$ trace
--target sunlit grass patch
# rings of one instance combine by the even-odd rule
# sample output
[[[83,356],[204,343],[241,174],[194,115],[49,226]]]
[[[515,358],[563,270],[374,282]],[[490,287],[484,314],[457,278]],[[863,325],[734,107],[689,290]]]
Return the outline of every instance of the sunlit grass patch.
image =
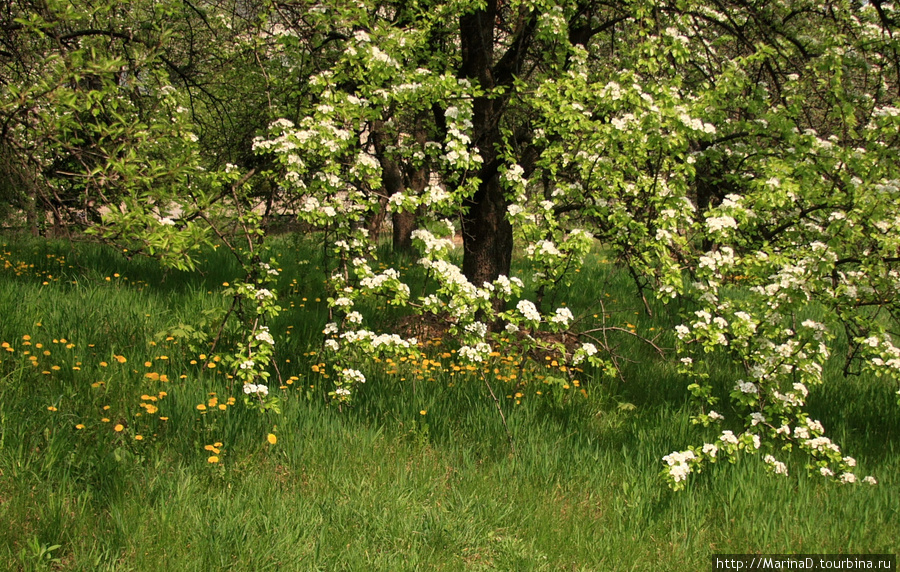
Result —
[[[200,273],[165,273],[146,262],[93,246],[10,242],[1,248],[9,258],[45,270],[67,260],[65,279],[48,282],[46,274],[0,273],[0,511],[0,569],[24,569],[34,546],[48,548],[71,569],[137,569],[558,570],[702,569],[713,551],[897,552],[898,469],[896,397],[885,382],[856,377],[843,380],[837,367],[809,408],[881,483],[876,487],[847,489],[799,471],[786,479],[771,479],[754,456],[708,468],[683,493],[671,493],[658,478],[661,456],[688,443],[699,429],[691,423],[683,379],[628,329],[671,348],[679,300],[648,315],[634,298],[628,277],[600,259],[581,270],[591,287],[561,293],[584,329],[608,323],[622,328],[611,343],[623,357],[621,378],[570,366],[551,354],[522,359],[497,352],[479,365],[462,361],[452,340],[427,336],[413,352],[363,363],[367,379],[350,408],[339,409],[324,402],[336,374],[325,358],[321,334],[327,319],[315,248],[297,249],[287,240],[278,246],[280,267],[307,273],[280,276],[283,312],[269,327],[278,337],[268,390],[282,399],[282,414],[251,410],[223,357],[238,337],[225,330],[215,350],[210,347],[229,301],[220,294],[222,282],[233,282],[240,271],[219,252],[211,252]],[[513,450],[484,380],[495,390],[512,438]],[[736,374],[734,363],[712,364],[724,380]],[[214,334],[198,336],[203,320]]]

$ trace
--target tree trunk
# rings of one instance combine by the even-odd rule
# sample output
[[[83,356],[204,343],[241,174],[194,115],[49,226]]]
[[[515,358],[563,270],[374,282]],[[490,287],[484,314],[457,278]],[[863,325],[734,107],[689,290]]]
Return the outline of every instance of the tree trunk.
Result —
[[[406,187],[401,167],[393,158],[389,157],[386,151],[388,143],[384,127],[384,121],[374,121],[372,128],[372,136],[376,154],[382,169],[382,188],[386,197],[405,191]],[[416,213],[404,212],[394,212],[392,216],[392,236],[394,253],[405,254],[412,252],[413,248],[411,235],[416,227]],[[414,189],[419,192],[425,188],[423,184],[420,189]]]
[[[504,196],[500,183],[499,175],[495,174],[486,181],[482,181],[476,194],[465,203],[466,213],[462,218],[462,234],[464,249],[463,272],[468,280],[479,288],[486,282],[493,282],[499,275],[509,275],[513,248],[513,234],[512,227],[506,217],[508,203]]]
[[[498,147],[502,141],[500,122],[502,103],[496,99],[482,96],[473,101],[473,118],[474,142],[483,161],[478,176],[481,182],[475,194],[464,203],[466,210],[462,218],[462,234],[464,246],[463,272],[469,281],[478,287],[510,272],[513,243],[512,227],[506,217],[508,203],[500,183]],[[485,90],[489,90],[495,86],[492,67],[494,58],[494,31],[497,0],[488,0],[485,9],[460,17],[462,67],[461,74]],[[497,303],[494,308],[501,311],[502,305]]]
[[[394,254],[409,254],[413,252],[412,232],[416,229],[416,214],[408,212],[398,212],[392,214],[392,245]]]

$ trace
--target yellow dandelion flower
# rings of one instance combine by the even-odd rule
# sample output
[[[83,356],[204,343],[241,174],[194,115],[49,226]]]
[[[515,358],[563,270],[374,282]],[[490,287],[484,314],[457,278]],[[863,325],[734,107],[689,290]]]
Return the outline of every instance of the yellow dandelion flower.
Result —
[[[219,457],[215,455],[211,456],[209,456],[207,460],[209,464],[214,464],[219,462]]]
[[[207,409],[206,405],[201,403],[196,406],[196,409],[200,411],[204,411]]]
[[[27,341],[30,340],[31,340],[31,336],[26,334],[22,336],[22,339]]]
[[[271,433],[267,435],[267,441],[272,445],[276,444],[277,442],[277,436]]]
[[[139,441],[143,440],[143,436],[141,435],[135,435],[134,439]]]
[[[85,428],[85,425],[80,423],[75,426],[76,431],[77,430],[80,430]]]
[[[127,362],[127,358],[121,355],[116,355],[114,356],[118,363],[122,364]]]
[[[223,411],[227,409],[227,406],[224,404],[219,404],[217,408]]]
[[[223,443],[221,442],[217,442],[213,444],[215,445],[213,446],[218,447],[222,447],[223,445]]]
[[[47,410],[53,412],[59,410],[54,406],[49,406],[48,405]]]
[[[120,424],[116,424],[114,427],[114,431],[119,432],[123,431],[124,429],[124,425]]]
[[[159,417],[160,420],[164,421],[168,421],[170,419],[167,417]]]
[[[144,364],[145,367],[150,367],[152,366],[152,362],[148,361],[145,361]]]
[[[99,365],[102,367],[107,367],[108,365],[108,363],[104,361],[101,361]]]
[[[420,415],[424,416],[425,415],[427,414],[427,410],[420,410]]]

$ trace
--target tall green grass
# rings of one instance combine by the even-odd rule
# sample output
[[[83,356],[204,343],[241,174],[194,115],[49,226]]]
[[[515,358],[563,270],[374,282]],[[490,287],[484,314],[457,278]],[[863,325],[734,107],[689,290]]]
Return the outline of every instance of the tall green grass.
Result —
[[[166,272],[152,263],[91,244],[2,239],[0,281],[0,339],[14,351],[0,350],[0,569],[21,570],[706,570],[712,552],[897,553],[898,544],[898,415],[891,387],[882,380],[841,377],[835,363],[827,384],[811,397],[810,409],[879,486],[839,486],[807,473],[798,457],[788,478],[770,478],[757,458],[710,466],[679,493],[668,491],[658,477],[662,455],[703,439],[692,424],[684,384],[671,366],[633,336],[622,334],[614,342],[623,359],[623,380],[581,374],[583,393],[507,377],[512,368],[499,359],[500,378],[488,377],[502,402],[514,449],[481,378],[453,371],[449,346],[428,346],[438,366],[406,362],[374,365],[352,408],[339,411],[322,400],[324,378],[312,371],[326,317],[318,246],[286,236],[272,248],[280,266],[284,313],[272,324],[283,388],[269,384],[284,400],[281,416],[246,409],[222,367],[206,368],[200,341],[169,334],[181,325],[214,324],[231,302],[220,295],[222,283],[241,277],[235,262],[223,250],[209,251],[198,273]],[[659,307],[648,317],[626,274],[598,255],[559,296],[587,323],[597,315],[670,347],[679,307]],[[735,372],[725,360],[716,366],[725,380]],[[217,352],[229,351],[224,339]]]

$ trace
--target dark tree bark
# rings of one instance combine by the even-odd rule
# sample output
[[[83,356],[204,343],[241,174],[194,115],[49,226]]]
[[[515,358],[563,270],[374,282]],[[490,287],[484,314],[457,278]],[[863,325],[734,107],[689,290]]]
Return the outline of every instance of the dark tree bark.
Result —
[[[372,134],[375,151],[382,169],[382,187],[387,198],[398,192],[405,192],[408,187],[415,195],[421,195],[427,185],[428,176],[427,169],[423,166],[408,169],[406,174],[398,162],[389,156],[386,151],[388,144],[383,121],[375,121],[372,127]],[[410,254],[413,250],[412,233],[417,227],[418,212],[404,212],[392,213],[392,243],[394,252],[400,254]],[[416,126],[416,139],[424,146],[425,134],[420,121]]]
[[[495,97],[481,96],[473,101],[474,142],[483,161],[483,166],[479,173],[480,184],[475,194],[464,203],[465,211],[461,221],[464,250],[463,271],[468,280],[479,287],[485,282],[492,282],[500,275],[509,275],[513,243],[513,228],[506,218],[508,203],[501,186],[498,169],[499,163],[498,147],[502,140],[500,118],[503,101]],[[487,90],[495,87],[494,68],[494,35],[497,18],[497,0],[488,0],[484,9],[462,16],[460,20],[461,48],[461,75]]]

